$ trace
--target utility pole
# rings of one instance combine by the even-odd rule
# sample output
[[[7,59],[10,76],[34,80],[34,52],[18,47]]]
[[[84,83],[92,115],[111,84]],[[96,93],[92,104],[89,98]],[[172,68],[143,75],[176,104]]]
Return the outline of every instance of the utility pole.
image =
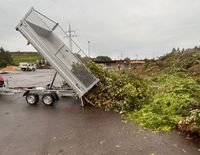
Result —
[[[121,52],[120,58],[122,61],[123,57],[123,52]]]
[[[90,41],[88,41],[88,55],[90,59]]]
[[[77,33],[73,30],[71,30],[71,27],[69,23],[69,29],[70,30],[66,31],[66,37],[69,38],[69,47],[71,51],[73,50],[72,43],[72,39],[73,37],[77,37],[78,36],[74,33]]]
[[[138,54],[136,54],[136,60],[138,60]]]

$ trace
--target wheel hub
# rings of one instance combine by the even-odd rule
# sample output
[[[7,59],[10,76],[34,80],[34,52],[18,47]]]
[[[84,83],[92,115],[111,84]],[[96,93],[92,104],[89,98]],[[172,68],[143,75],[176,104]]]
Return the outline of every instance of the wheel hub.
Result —
[[[33,104],[35,101],[36,100],[34,96],[28,96],[27,100],[28,100],[29,103]]]
[[[43,100],[45,103],[46,104],[51,104],[52,102],[52,98],[49,96],[45,96]]]

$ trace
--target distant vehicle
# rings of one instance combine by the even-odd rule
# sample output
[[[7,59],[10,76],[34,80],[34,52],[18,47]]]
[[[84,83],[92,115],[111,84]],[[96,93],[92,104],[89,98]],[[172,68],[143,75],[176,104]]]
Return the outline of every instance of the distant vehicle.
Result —
[[[21,71],[36,71],[36,64],[24,62],[20,62],[20,66],[19,64]]]

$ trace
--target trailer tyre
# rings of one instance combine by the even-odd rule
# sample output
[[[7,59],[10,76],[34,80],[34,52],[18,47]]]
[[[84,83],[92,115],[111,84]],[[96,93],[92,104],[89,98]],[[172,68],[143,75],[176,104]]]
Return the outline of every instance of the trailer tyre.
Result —
[[[42,102],[46,105],[48,106],[52,106],[55,102],[55,100],[54,96],[50,93],[51,94],[44,94],[42,98]]]
[[[30,93],[26,95],[26,102],[30,104],[30,105],[34,105],[38,103],[39,99],[39,95],[38,94],[34,94]]]
[[[58,94],[56,92],[52,92],[53,98],[54,96],[55,101],[58,101],[59,99]]]

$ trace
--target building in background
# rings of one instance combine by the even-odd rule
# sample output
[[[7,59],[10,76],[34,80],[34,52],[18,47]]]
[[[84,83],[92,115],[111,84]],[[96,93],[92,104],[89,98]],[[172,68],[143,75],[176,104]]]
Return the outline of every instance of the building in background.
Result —
[[[141,60],[129,60],[131,61],[125,60],[118,60],[102,61],[98,61],[94,60],[95,63],[100,64],[105,68],[115,68],[119,70],[121,70],[127,68],[135,68],[144,64],[145,64],[145,61]]]

